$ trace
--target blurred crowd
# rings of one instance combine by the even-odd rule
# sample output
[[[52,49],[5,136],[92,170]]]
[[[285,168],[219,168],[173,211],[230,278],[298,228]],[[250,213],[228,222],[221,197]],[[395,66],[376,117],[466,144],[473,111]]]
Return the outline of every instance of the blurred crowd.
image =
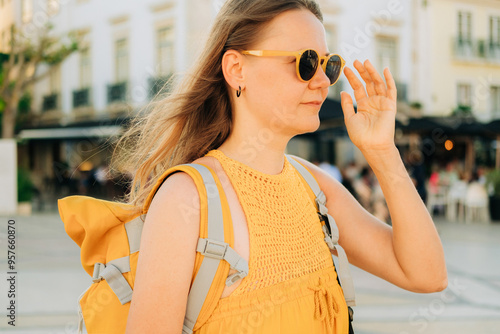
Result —
[[[485,166],[479,166],[470,172],[466,171],[463,161],[457,159],[444,163],[434,163],[430,165],[424,164],[421,152],[415,151],[404,154],[402,158],[409,176],[413,182],[418,193],[432,215],[438,213],[444,215],[451,220],[465,220],[469,219],[488,220],[487,214],[488,208],[488,192],[485,175],[488,170]],[[382,221],[391,224],[391,219],[383,193],[375,175],[369,165],[360,165],[352,161],[340,168],[325,161],[314,161],[314,163],[343,184],[365,209]],[[467,211],[468,207],[476,209],[477,212]]]
[[[352,161],[340,169],[326,161],[319,162],[317,161],[312,162],[328,173],[344,185],[349,192],[353,195],[366,210],[382,221],[390,224],[390,217],[386,202],[381,188],[371,168],[367,165],[363,166],[359,165]]]
[[[464,161],[457,159],[443,163],[423,163],[422,154],[417,150],[402,156],[407,171],[415,186],[417,191],[431,214],[439,213],[451,220],[488,219],[486,211],[488,211],[488,192],[485,175],[490,170],[480,165],[469,173],[464,167]],[[38,196],[41,200],[44,192],[53,193],[57,199],[71,195],[82,195],[109,200],[120,200],[129,190],[131,177],[120,176],[119,178],[112,177],[108,166],[103,164],[95,166],[87,160],[76,168],[60,168],[56,176],[58,180],[47,180],[44,191],[38,191]],[[362,165],[351,161],[340,168],[326,161],[312,161],[318,166],[340,182],[357,200],[366,210],[385,223],[391,224],[391,219],[382,190],[375,175],[369,165]]]

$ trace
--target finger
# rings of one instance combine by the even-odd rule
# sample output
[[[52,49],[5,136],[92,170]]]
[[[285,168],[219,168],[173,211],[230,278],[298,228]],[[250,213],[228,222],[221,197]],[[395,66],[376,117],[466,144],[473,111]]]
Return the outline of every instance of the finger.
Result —
[[[397,101],[397,89],[394,78],[393,77],[388,67],[387,66],[384,70],[384,74],[387,84],[387,89],[388,87],[387,93],[387,97],[393,100],[393,101]]]
[[[372,96],[376,95],[376,92],[374,83],[370,75],[364,66],[360,61],[356,60],[355,59],[354,65],[360,74],[366,85],[366,90],[368,94],[368,96]]]
[[[354,95],[355,97],[358,102],[363,99],[368,97],[367,96],[367,95],[363,85],[352,70],[350,68],[346,67],[344,69],[344,73],[354,91]]]
[[[344,115],[344,120],[346,120],[355,115],[355,111],[353,105],[353,101],[350,95],[346,92],[342,91],[341,94],[341,104]]]
[[[386,96],[387,92],[386,84],[380,75],[376,70],[369,60],[366,60],[364,64],[373,81],[374,81],[375,89],[378,95],[381,95]]]

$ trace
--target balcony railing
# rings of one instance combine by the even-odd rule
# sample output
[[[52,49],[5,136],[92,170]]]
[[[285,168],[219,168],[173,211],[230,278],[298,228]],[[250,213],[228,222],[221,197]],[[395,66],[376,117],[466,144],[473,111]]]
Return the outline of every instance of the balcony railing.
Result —
[[[122,82],[120,83],[108,85],[107,90],[107,97],[108,103],[121,102],[127,101],[126,100],[126,92],[127,84],[126,82]]]
[[[83,88],[85,89],[75,90],[73,92],[73,108],[83,107],[91,105],[90,104],[90,88]]]
[[[170,92],[171,88],[172,88],[172,84],[170,83],[167,84],[168,80],[171,78],[171,74],[166,76],[162,76],[149,78],[149,87],[150,97],[152,98],[156,96],[158,94],[164,94]]]
[[[461,116],[463,117],[468,116],[472,116],[472,107],[468,105],[459,105],[452,111],[452,115],[457,116]]]
[[[498,43],[488,40],[477,39],[473,40],[469,39],[455,38],[453,41],[454,45],[454,53],[457,58],[464,60],[495,60],[500,61],[500,43]]]
[[[42,111],[48,111],[58,109],[58,98],[59,94],[58,93],[54,93],[49,95],[43,96],[42,107]]]

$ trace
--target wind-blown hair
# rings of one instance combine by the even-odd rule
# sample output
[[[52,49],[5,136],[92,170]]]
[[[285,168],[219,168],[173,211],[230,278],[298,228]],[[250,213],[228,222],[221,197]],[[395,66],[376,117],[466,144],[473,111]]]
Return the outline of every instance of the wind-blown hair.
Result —
[[[229,136],[232,126],[231,91],[224,78],[222,70],[222,57],[227,50],[243,50],[258,42],[262,29],[276,16],[286,11],[296,9],[305,9],[310,11],[322,22],[323,18],[318,4],[312,0],[227,0],[217,15],[205,46],[189,72],[169,95],[151,103],[148,111],[138,114],[131,122],[128,129],[118,141],[113,154],[112,169],[133,176],[129,192],[125,195],[125,201],[138,207],[142,207],[157,178],[170,167],[180,164],[189,163],[205,155],[208,151],[219,147]]]

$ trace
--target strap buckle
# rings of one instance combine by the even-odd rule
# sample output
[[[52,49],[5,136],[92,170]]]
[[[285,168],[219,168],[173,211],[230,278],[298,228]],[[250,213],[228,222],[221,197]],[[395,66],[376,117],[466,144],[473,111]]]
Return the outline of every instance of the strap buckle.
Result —
[[[326,243],[330,249],[333,249],[335,245],[332,240],[331,235],[328,230],[326,225],[322,225],[322,229],[324,233],[325,237],[325,239],[324,239]]]
[[[92,275],[92,280],[94,283],[98,283],[99,282],[103,279],[101,275],[100,276],[101,271],[102,271],[106,268],[105,264],[101,263],[95,263],[94,268],[93,277]]]
[[[221,260],[224,259],[227,249],[228,245],[227,243],[213,240],[205,239],[200,239],[199,242],[204,243],[202,242],[206,243],[201,245],[202,247],[200,251],[201,254],[208,257]]]
[[[228,287],[232,285],[240,279],[241,279],[247,276],[248,273],[244,271],[240,271],[238,272],[233,274],[227,277],[226,282],[225,282]]]
[[[348,306],[348,311],[350,323],[351,322],[353,321],[354,311],[351,306]]]

